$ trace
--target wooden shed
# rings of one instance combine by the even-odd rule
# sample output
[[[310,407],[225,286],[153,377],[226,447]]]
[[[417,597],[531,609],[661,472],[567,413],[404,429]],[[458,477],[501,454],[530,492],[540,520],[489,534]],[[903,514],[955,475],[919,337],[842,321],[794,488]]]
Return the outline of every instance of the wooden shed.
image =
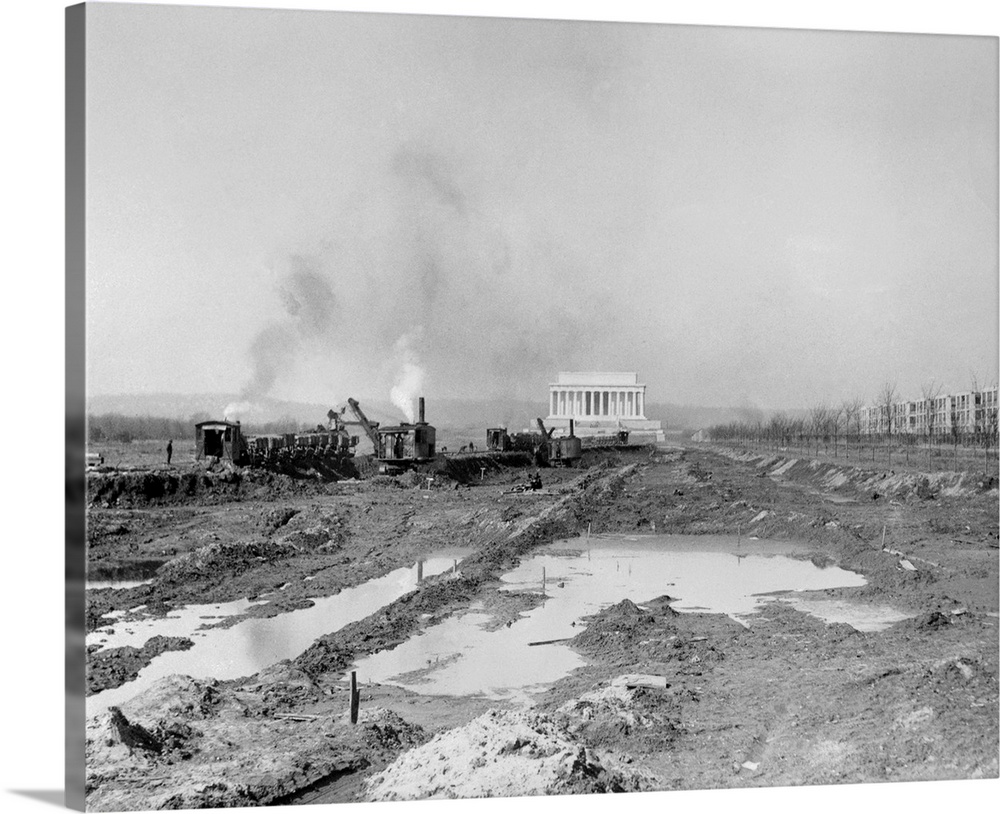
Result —
[[[195,425],[196,433],[196,458],[200,460],[208,458],[218,458],[240,464],[245,456],[245,446],[241,431],[240,422],[218,421],[203,421]]]

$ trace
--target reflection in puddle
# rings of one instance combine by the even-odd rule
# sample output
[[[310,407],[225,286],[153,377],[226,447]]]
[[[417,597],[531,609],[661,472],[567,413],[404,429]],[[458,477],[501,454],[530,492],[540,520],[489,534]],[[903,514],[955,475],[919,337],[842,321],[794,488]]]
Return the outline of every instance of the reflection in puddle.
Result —
[[[453,570],[456,558],[466,553],[448,552],[448,556],[433,556],[409,568],[398,569],[354,588],[345,589],[335,596],[315,599],[312,607],[284,613],[275,617],[248,619],[228,628],[199,629],[222,618],[244,612],[254,603],[246,599],[214,605],[187,606],[165,618],[116,623],[114,635],[100,629],[88,635],[87,644],[100,643],[103,647],[142,646],[152,635],[189,636],[195,643],[190,650],[166,652],[155,658],[131,683],[87,697],[87,714],[93,715],[120,704],[147,688],[153,682],[168,675],[181,674],[199,678],[231,679],[250,675],[281,660],[297,657],[321,636],[367,616],[415,588],[420,579]]]
[[[358,678],[364,682],[397,684],[421,693],[451,695],[469,695],[482,694],[494,698],[519,696],[557,680],[585,662],[568,647],[552,644],[529,646],[533,642],[572,637],[583,628],[571,626],[579,615],[578,608],[558,598],[546,602],[511,625],[491,631],[483,628],[491,619],[479,607],[461,616],[450,618],[391,650],[381,652],[360,661],[357,666]]]
[[[356,669],[362,682],[397,684],[425,694],[462,695],[482,694],[492,698],[521,696],[552,682],[584,663],[583,659],[562,643],[532,644],[570,638],[582,631],[581,618],[628,597],[638,604],[665,595],[676,598],[671,604],[677,611],[725,613],[735,618],[754,612],[775,593],[865,585],[862,575],[835,567],[820,568],[805,557],[807,548],[781,541],[752,541],[721,537],[655,535],[646,537],[603,536],[563,541],[546,547],[502,578],[507,590],[541,591],[544,578],[547,600],[509,626],[491,632],[483,628],[489,620],[480,607],[434,626],[392,650],[381,652],[360,661]]]

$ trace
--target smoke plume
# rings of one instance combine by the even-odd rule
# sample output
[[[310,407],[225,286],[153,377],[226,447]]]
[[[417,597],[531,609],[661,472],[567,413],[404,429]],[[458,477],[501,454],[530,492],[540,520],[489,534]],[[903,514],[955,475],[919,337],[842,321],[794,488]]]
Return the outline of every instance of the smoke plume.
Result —
[[[413,332],[402,335],[395,343],[394,350],[398,366],[395,382],[390,391],[390,398],[393,404],[401,410],[409,423],[415,422],[415,403],[424,386],[425,372],[418,362],[417,345],[423,332],[422,328],[418,326]]]
[[[477,176],[476,166],[462,166],[456,154],[408,142],[386,157],[384,180],[353,199],[353,208],[338,212],[327,233],[315,235],[310,246],[284,259],[273,294],[277,314],[255,336],[249,347],[250,374],[239,400],[251,405],[281,386],[291,396],[297,386],[328,388],[368,399],[386,395],[408,421],[414,422],[417,397],[542,398],[545,385],[558,370],[616,364],[597,355],[623,327],[611,316],[622,311],[614,277],[598,266],[590,247],[566,244],[543,208],[523,216],[518,200],[498,197],[492,185]]]
[[[242,404],[229,405],[235,408],[269,394],[278,380],[291,374],[304,346],[327,340],[333,336],[338,305],[330,282],[324,274],[315,258],[295,255],[288,260],[290,268],[280,279],[276,291],[283,314],[260,330],[252,341],[248,352],[251,370],[250,379],[241,391]]]
[[[254,405],[247,401],[242,401],[238,402],[232,402],[226,406],[223,416],[226,421],[238,421],[244,418],[254,410]]]

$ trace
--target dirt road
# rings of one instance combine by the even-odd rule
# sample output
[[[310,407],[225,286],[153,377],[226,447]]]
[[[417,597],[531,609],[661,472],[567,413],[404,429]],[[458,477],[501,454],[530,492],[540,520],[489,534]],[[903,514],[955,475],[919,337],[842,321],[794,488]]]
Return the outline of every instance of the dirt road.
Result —
[[[542,492],[510,494],[527,470],[499,465],[472,466],[446,476],[326,483],[234,471],[196,474],[191,488],[164,488],[150,472],[118,483],[113,473],[91,483],[90,574],[152,578],[132,588],[88,590],[88,631],[197,603],[267,598],[223,622],[288,613],[452,546],[468,550],[458,567],[429,578],[379,610],[322,636],[293,660],[232,681],[170,679],[88,723],[88,803],[94,810],[375,799],[988,777],[998,775],[998,534],[996,481],[965,475],[874,472],[775,456],[755,457],[717,448],[659,449],[588,455],[584,468],[544,470]],[[580,625],[583,630],[569,644],[585,663],[535,696],[531,707],[474,696],[436,697],[389,684],[362,688],[360,725],[350,727],[344,674],[360,657],[392,648],[469,607],[481,608],[496,627],[517,623],[536,603],[530,594],[498,592],[499,577],[540,546],[588,531],[594,534],[724,534],[799,542],[819,567],[835,565],[864,575],[866,585],[797,596],[795,601],[839,603],[864,616],[889,608],[905,618],[878,632],[825,623],[793,602],[773,602],[740,622],[718,613],[679,613],[658,596],[628,596]],[[186,646],[172,640],[143,647],[92,650],[89,692],[119,685],[165,649]]]

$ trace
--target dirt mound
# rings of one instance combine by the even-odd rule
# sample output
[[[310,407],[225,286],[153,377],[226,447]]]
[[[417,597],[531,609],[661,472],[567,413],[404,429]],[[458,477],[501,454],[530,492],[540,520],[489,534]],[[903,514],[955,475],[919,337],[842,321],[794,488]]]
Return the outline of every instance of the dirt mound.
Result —
[[[648,630],[656,625],[654,615],[643,610],[627,598],[587,620],[587,629],[573,639],[574,644],[595,652],[606,652],[612,650],[624,651],[628,647],[634,645],[640,640],[648,637]]]
[[[104,723],[105,746],[112,749],[123,747],[131,755],[141,752],[150,752],[158,754],[162,752],[162,744],[154,735],[138,724],[131,724],[117,707],[111,707]]]
[[[644,603],[644,607],[650,611],[660,615],[670,617],[677,616],[680,614],[669,604],[678,600],[674,597],[665,594]]]
[[[359,724],[364,742],[373,750],[380,753],[396,753],[425,743],[429,737],[422,727],[409,723],[391,710],[376,707],[363,709],[359,715]]]
[[[648,787],[646,777],[638,773],[609,770],[602,763],[598,755],[575,740],[570,733],[547,715],[491,710],[462,727],[439,734],[425,745],[406,752],[392,764],[367,782],[367,799],[377,801],[583,793],[638,791]]]
[[[248,705],[215,682],[203,682],[179,675],[164,679],[118,708],[88,720],[86,751],[88,768],[87,810],[114,811],[263,805],[280,801],[331,776],[360,770],[369,765],[370,749],[362,739],[364,727],[353,727],[340,716],[299,721],[259,714],[259,705]]]
[[[257,566],[263,562],[289,557],[296,553],[296,548],[288,543],[276,542],[228,543],[217,542],[209,544],[189,553],[181,555],[166,563],[159,569],[158,576],[163,583],[183,582],[195,579],[204,579],[214,574],[225,574],[231,577]]]
[[[297,515],[301,512],[301,509],[290,507],[278,507],[280,508],[265,509],[259,517],[258,524],[269,532],[273,532],[286,525]]]
[[[157,656],[168,651],[180,651],[190,649],[194,644],[190,638],[159,636],[151,637],[141,648],[129,646],[89,652],[87,662],[87,679],[86,694],[90,695],[111,688],[117,687],[136,678],[139,672]]]
[[[444,478],[460,484],[478,482],[484,473],[487,475],[499,473],[506,469],[516,469],[534,466],[533,455],[528,452],[507,452],[500,453],[439,458],[432,464],[425,468],[426,474]]]
[[[614,682],[609,686],[594,690],[566,703],[557,710],[556,718],[566,726],[568,732],[590,744],[619,748],[626,742],[630,750],[650,751],[662,749],[676,738],[679,732],[680,708],[664,688],[628,687],[625,682]]]
[[[89,502],[111,506],[140,505],[180,498],[187,499],[208,493],[236,493],[242,480],[242,475],[238,470],[230,468],[219,472],[196,470],[181,472],[154,470],[97,472],[87,474],[87,494]]]
[[[306,673],[298,669],[289,660],[283,660],[262,670],[250,679],[238,683],[241,689],[251,693],[248,702],[255,713],[264,714],[292,708],[304,702],[314,700],[320,696],[320,690]]]
[[[350,524],[346,517],[323,506],[312,506],[305,509],[288,509],[284,511],[265,514],[261,521],[265,528],[271,529],[272,535],[281,534],[277,538],[277,542],[289,544],[299,549],[309,551],[333,552],[339,550],[350,538]]]
[[[294,495],[327,493],[329,483],[358,475],[348,459],[340,468],[332,468],[320,463],[286,468],[280,471],[220,464],[211,467],[193,466],[186,470],[158,468],[87,472],[87,502],[93,506],[125,508],[184,503],[217,504],[233,500],[268,499]]]

